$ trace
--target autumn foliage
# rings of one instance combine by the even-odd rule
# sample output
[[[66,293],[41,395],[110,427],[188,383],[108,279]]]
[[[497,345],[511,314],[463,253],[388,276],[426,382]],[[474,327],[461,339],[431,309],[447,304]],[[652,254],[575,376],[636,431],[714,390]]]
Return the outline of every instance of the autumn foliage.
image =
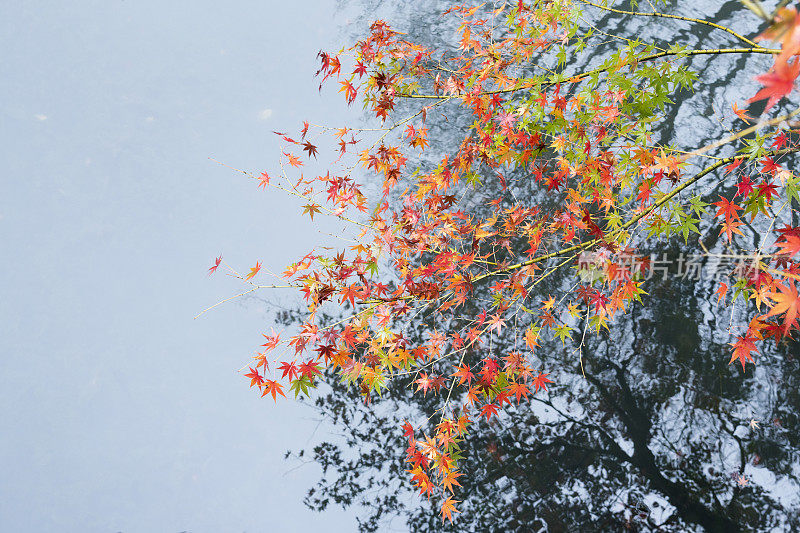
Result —
[[[737,106],[767,100],[765,114],[792,96],[800,68],[800,20],[794,6],[766,14],[757,2],[747,3],[769,26],[753,40],[721,26],[732,46],[725,49],[662,48],[624,40],[616,51],[588,68],[573,71],[571,59],[592,44],[591,31],[581,25],[581,10],[610,8],[581,1],[556,0],[543,2],[516,1],[498,5],[454,6],[443,15],[459,20],[455,47],[444,52],[410,42],[383,21],[374,22],[367,37],[339,53],[319,52],[321,89],[331,85],[350,105],[361,102],[378,128],[326,127],[305,122],[297,133],[278,132],[285,145],[273,169],[252,177],[260,188],[275,188],[303,199],[303,213],[321,225],[324,216],[347,222],[353,229],[353,244],[337,251],[313,250],[286,268],[278,280],[261,284],[261,260],[244,275],[228,268],[252,289],[285,285],[299,290],[308,310],[295,332],[270,333],[244,376],[263,396],[308,395],[326,376],[353,384],[367,401],[398,377],[409,376],[417,395],[443,395],[446,406],[427,429],[404,424],[409,479],[424,496],[439,495],[443,519],[453,519],[458,511],[459,445],[474,424],[492,420],[507,404],[523,402],[557,383],[558,369],[537,365],[536,350],[543,335],[567,341],[613,327],[614,317],[635,305],[647,305],[648,254],[638,251],[663,238],[678,237],[684,242],[708,228],[737,249],[746,249],[752,260],[729,285],[720,281],[714,300],[718,306],[746,305],[752,320],[732,337],[730,358],[745,370],[758,359],[759,346],[792,336],[799,326],[800,228],[796,226],[800,180],[783,162],[797,150],[796,112],[753,118]],[[670,94],[690,88],[697,75],[689,66],[692,56],[741,53],[756,62],[772,56],[772,68],[755,78],[751,100],[728,103],[734,111],[724,118],[732,134],[706,146],[666,146],[655,141]],[[430,153],[432,119],[458,113],[470,117],[451,127],[459,142],[448,153]],[[536,288],[555,271],[574,269],[572,286],[559,293],[543,295]],[[510,330],[517,341],[515,349],[498,356],[488,349],[494,338]],[[434,325],[415,342],[407,329],[410,318],[424,313]],[[703,183],[724,180],[730,193],[704,201]],[[307,161],[328,156],[330,170],[318,177],[302,171]],[[763,235],[757,248],[738,242],[746,225]],[[538,194],[517,198],[515,192],[522,182]],[[467,353],[485,353],[473,367],[464,362]],[[323,320],[322,309],[341,317]],[[371,197],[365,184],[380,184]]]

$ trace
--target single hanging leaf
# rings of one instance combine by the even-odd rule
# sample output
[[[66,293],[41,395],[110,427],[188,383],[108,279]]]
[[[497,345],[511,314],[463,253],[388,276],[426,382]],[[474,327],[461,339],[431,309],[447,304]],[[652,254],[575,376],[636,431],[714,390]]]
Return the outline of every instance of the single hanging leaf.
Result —
[[[270,393],[276,403],[277,400],[277,394],[279,394],[284,397],[285,397],[283,390],[283,385],[274,380],[266,379],[264,382],[264,389],[261,396],[263,397]]]
[[[215,259],[215,263],[213,266],[209,268],[208,274],[209,276],[215,272],[221,263],[222,259],[222,255],[221,255]]]
[[[260,271],[261,267],[261,263],[257,262],[256,266],[251,268],[250,267],[250,271],[244,279],[247,281],[251,279]]]
[[[720,300],[724,298],[727,292],[728,288],[727,284],[723,283],[722,282],[718,290],[714,293],[717,294],[719,304]]]
[[[307,141],[302,144],[303,146],[303,150],[307,152],[308,153],[308,157],[314,156],[315,160],[316,159],[318,150],[317,147],[310,143],[310,142]]]
[[[748,334],[743,337],[739,337],[737,341],[731,344],[734,348],[732,356],[729,362],[731,364],[738,359],[742,366],[742,370],[745,371],[745,363],[748,362],[754,363],[754,358],[749,354],[757,349],[754,343],[755,338]]]
[[[540,388],[547,391],[547,383],[554,383],[546,377],[550,374],[548,373],[540,373],[533,379],[533,385],[535,389],[535,392],[538,392]]]
[[[266,171],[263,171],[258,178],[259,182],[258,188],[262,188],[266,189],[266,187],[270,182],[270,177]]]
[[[459,502],[449,497],[443,502],[441,509],[442,519],[443,523],[446,517],[451,523],[453,521],[452,512],[460,513],[455,507],[455,504]]]

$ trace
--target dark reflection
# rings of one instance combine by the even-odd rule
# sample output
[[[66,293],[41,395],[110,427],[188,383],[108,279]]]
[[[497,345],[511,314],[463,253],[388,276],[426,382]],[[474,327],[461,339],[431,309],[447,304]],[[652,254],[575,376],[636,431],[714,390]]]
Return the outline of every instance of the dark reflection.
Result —
[[[416,421],[434,415],[442,400],[410,395],[410,379],[398,380],[385,395],[364,406],[357,392],[335,385],[333,392],[315,403],[323,416],[341,426],[346,442],[315,447],[314,458],[324,469],[323,481],[309,494],[308,504],[321,510],[331,503],[365,505],[363,530],[385,530],[394,514],[403,517],[412,531],[686,531],[700,525],[708,531],[789,531],[800,528],[797,512],[798,462],[798,367],[790,354],[798,352],[798,344],[782,346],[758,360],[757,377],[726,364],[731,347],[706,335],[716,319],[698,307],[694,284],[669,279],[654,285],[646,306],[626,315],[605,334],[589,336],[582,350],[577,343],[544,342],[536,352],[545,368],[554,370],[556,384],[530,401],[508,408],[496,424],[477,420],[462,447],[462,488],[457,494],[462,512],[455,525],[442,524],[435,503],[416,499],[406,484],[401,451],[408,445],[398,429],[405,418]],[[513,336],[492,349],[497,356],[513,348]],[[473,365],[488,353],[470,353]]]
[[[468,439],[462,443],[459,516],[454,524],[443,523],[438,511],[439,500],[418,498],[409,484],[403,457],[407,442],[399,428],[404,420],[437,422],[443,400],[440,396],[412,394],[411,377],[397,378],[383,395],[365,405],[359,391],[344,386],[330,375],[331,391],[315,400],[319,415],[341,429],[341,441],[317,445],[311,453],[323,470],[322,480],[310,491],[306,504],[321,511],[331,504],[362,507],[361,530],[386,531],[393,527],[415,531],[768,531],[800,531],[800,448],[797,343],[766,346],[754,370],[729,365],[731,331],[755,311],[718,305],[713,292],[719,282],[712,279],[692,280],[673,274],[648,282],[643,306],[634,306],[606,331],[588,333],[582,345],[580,330],[567,343],[545,337],[535,352],[535,366],[553,372],[554,385],[517,406],[507,406],[503,414],[489,423],[474,416]],[[693,149],[719,137],[724,130],[714,115],[751,91],[740,84],[769,63],[754,65],[754,59],[733,55],[698,59],[692,66],[703,73],[695,92],[676,93],[659,130],[662,141]],[[587,20],[607,32],[634,36],[666,46],[675,41],[706,48],[738,45],[729,35],[702,26],[612,15],[587,9]],[[431,3],[422,14],[418,8],[398,25],[412,39],[445,47],[452,30],[446,21],[430,15],[443,3]],[[664,10],[693,17],[711,12],[710,20],[726,23],[736,16],[738,30],[752,37],[756,29],[737,2],[701,2],[701,7],[684,11],[673,5]],[[724,249],[716,227],[701,226],[704,242],[657,242],[645,253],[719,253]],[[431,117],[431,154],[449,153],[458,133],[452,132],[464,117],[452,109],[446,121]],[[486,356],[502,357],[520,346],[519,334],[528,323],[505,329],[489,348],[468,353],[465,362],[474,366]],[[473,213],[481,210],[480,201],[501,195],[499,186],[488,178],[481,189],[462,201]],[[540,286],[541,295],[561,293],[575,282],[575,270],[566,270]],[[603,58],[616,44],[594,49],[595,56],[583,55],[571,66],[578,70]],[[407,330],[410,343],[436,324],[423,315]],[[720,178],[695,192],[711,199],[728,192]],[[514,189],[516,197],[556,203],[536,190]],[[758,227],[746,231],[755,247],[760,243]],[[284,313],[283,320],[291,323],[297,315]],[[445,374],[449,366],[443,365],[434,371]]]

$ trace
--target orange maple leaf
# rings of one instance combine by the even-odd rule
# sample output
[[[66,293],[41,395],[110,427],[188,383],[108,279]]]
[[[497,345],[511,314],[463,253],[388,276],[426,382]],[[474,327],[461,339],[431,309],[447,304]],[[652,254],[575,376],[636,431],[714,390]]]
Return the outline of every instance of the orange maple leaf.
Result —
[[[716,218],[724,214],[725,219],[722,223],[722,229],[719,234],[725,233],[730,243],[733,233],[737,233],[741,235],[743,234],[739,228],[742,224],[738,212],[743,208],[734,203],[729,201],[723,197],[719,201],[712,204],[719,208],[715,216]]]
[[[457,480],[462,474],[454,470],[449,472],[448,472],[442,481],[442,485],[448,490],[452,493],[454,490],[453,485],[461,486]]]
[[[780,248],[780,253],[788,255],[790,257],[800,252],[800,235],[792,233],[787,233],[783,235],[782,240],[775,243],[776,247]]]
[[[525,333],[525,339],[526,345],[531,351],[540,344],[538,344],[539,333],[532,328],[528,328]]]
[[[525,397],[527,400],[527,397],[529,390],[528,386],[523,383],[514,382],[509,385],[509,393],[516,395],[517,404],[519,404],[521,397]]]
[[[285,152],[283,152],[284,157],[285,156],[289,159],[289,163],[290,165],[295,167],[299,167],[303,165],[302,161],[296,156],[292,154]]]
[[[244,279],[246,281],[251,279],[260,271],[261,267],[261,263],[257,262],[256,266],[251,268],[250,267],[250,271]]]
[[[738,106],[735,102],[732,107],[733,111],[739,119],[743,120],[748,125],[753,118],[747,114],[746,110],[738,108]]]
[[[277,401],[277,394],[279,394],[284,397],[285,397],[283,390],[283,385],[274,380],[266,379],[264,381],[264,390],[261,396],[263,397],[268,394],[272,395],[274,401]]]
[[[779,293],[773,292],[769,293],[769,298],[774,301],[772,308],[766,316],[773,316],[785,313],[783,327],[783,333],[785,337],[788,333],[790,328],[795,324],[797,317],[800,312],[800,297],[793,281],[786,285],[778,284]]]
[[[727,284],[723,283],[722,282],[720,286],[718,289],[715,293],[718,297],[718,304],[720,300],[724,298],[727,292],[728,288]]]
[[[258,352],[256,356],[253,356],[253,358],[256,362],[256,369],[257,369],[262,366],[264,366],[266,372],[269,368],[269,366],[265,353],[266,352],[262,353]]]
[[[356,99],[357,94],[357,90],[348,79],[343,81],[339,81],[341,87],[338,92],[344,92],[346,97],[347,103],[350,104]]]
[[[455,508],[455,504],[459,502],[448,497],[443,503],[441,509],[442,519],[443,523],[446,517],[451,523],[453,521],[452,514],[450,513],[454,512],[459,513],[459,511]]]

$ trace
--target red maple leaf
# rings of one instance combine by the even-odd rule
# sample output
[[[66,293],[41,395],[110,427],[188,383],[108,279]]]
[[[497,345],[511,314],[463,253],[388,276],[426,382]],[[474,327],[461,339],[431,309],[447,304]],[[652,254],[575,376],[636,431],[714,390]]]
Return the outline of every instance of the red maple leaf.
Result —
[[[355,67],[354,71],[353,69],[353,74],[358,74],[360,79],[365,73],[366,75],[367,70],[366,66],[360,61],[357,61]]]
[[[317,147],[310,143],[310,142],[307,141],[303,143],[303,150],[307,152],[308,153],[308,157],[314,156],[315,160],[316,159],[316,155],[318,151]]]
[[[533,385],[535,389],[535,392],[538,392],[540,388],[547,391],[547,383],[554,383],[546,377],[550,374],[548,373],[539,373],[533,380]]]
[[[480,372],[484,378],[488,382],[493,382],[499,371],[499,366],[497,361],[491,358],[487,357],[482,360],[484,364]]]
[[[771,201],[773,195],[777,194],[777,187],[771,182],[763,182],[757,185],[758,189],[758,196],[766,198],[767,201]]]
[[[737,192],[734,197],[738,196],[747,197],[753,190],[752,182],[749,176],[743,176],[737,184]]]
[[[486,417],[487,421],[491,416],[496,416],[499,406],[493,403],[491,403],[483,406],[481,410],[481,415]]]
[[[274,329],[273,328],[272,335],[261,334],[266,340],[265,344],[260,345],[266,348],[265,353],[276,348],[280,341],[280,334],[275,334]]]
[[[794,228],[787,225],[785,228],[777,230],[781,233],[781,236],[775,244],[775,246],[781,249],[781,253],[791,257],[800,251],[800,228]]]
[[[222,255],[221,255],[215,259],[215,263],[213,266],[209,268],[208,274],[209,276],[215,272],[221,263],[222,259]]]
[[[283,361],[278,368],[282,373],[281,377],[282,379],[288,377],[290,381],[294,381],[297,377],[298,373],[297,367],[293,362],[289,362]]]
[[[774,142],[771,145],[772,148],[780,149],[786,146],[787,142],[787,138],[785,134],[781,131],[775,138]]]
[[[459,378],[459,385],[466,382],[470,385],[473,378],[474,380],[474,375],[471,371],[469,365],[459,366],[457,371],[450,376]]]
[[[312,382],[315,376],[321,374],[318,364],[310,361],[299,364],[299,373],[304,376],[308,377]]]
[[[264,382],[263,377],[259,374],[257,370],[253,369],[252,367],[248,367],[250,372],[243,375],[247,378],[251,379],[250,383],[250,387],[256,385],[261,386]]]
[[[765,86],[754,96],[747,101],[749,103],[769,98],[765,110],[766,112],[782,98],[791,92],[793,88],[794,82],[800,72],[800,61],[796,60],[792,62],[778,60],[775,64],[770,72],[755,77],[755,79]]]
[[[417,391],[422,390],[424,395],[426,395],[428,390],[432,388],[433,380],[425,373],[420,373],[420,377],[413,382],[417,384],[418,388]]]
[[[746,361],[754,362],[753,357],[749,354],[757,349],[754,343],[755,337],[750,336],[749,333],[743,337],[739,337],[737,341],[731,344],[734,348],[733,354],[729,363],[730,364],[738,359],[740,362],[744,371]]]

